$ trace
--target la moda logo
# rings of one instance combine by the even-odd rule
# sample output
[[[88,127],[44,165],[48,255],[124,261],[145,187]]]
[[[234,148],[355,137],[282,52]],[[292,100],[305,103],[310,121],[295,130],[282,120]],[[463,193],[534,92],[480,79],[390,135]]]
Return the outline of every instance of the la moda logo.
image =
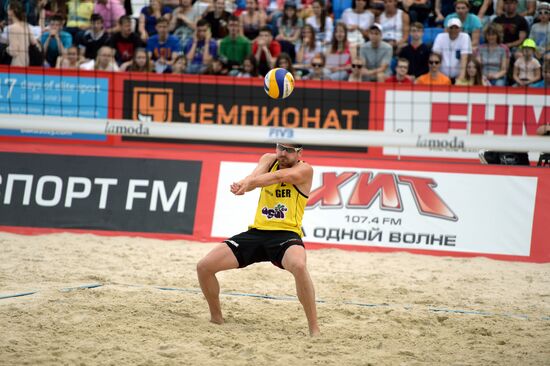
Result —
[[[375,174],[369,171],[362,172],[346,171],[339,174],[335,172],[323,172],[321,176],[321,186],[315,188],[310,192],[307,209],[318,207],[324,209],[346,208],[353,209],[366,209],[372,206],[378,199],[380,210],[385,211],[402,212],[404,209],[402,195],[411,194],[414,200],[419,214],[445,220],[458,221],[458,217],[444,200],[436,191],[437,183],[433,178],[413,176],[404,174],[384,173]],[[342,187],[355,181],[355,185],[346,201],[342,197]]]
[[[150,132],[148,127],[144,126],[143,123],[135,124],[136,123],[127,124],[129,123],[123,124],[114,124],[107,122],[105,126],[105,134],[112,135],[138,136],[149,136]]]

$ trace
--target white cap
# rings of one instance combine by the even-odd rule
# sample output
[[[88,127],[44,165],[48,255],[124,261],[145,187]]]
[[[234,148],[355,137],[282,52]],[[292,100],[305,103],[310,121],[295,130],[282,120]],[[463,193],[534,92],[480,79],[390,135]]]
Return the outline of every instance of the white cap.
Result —
[[[382,34],[383,30],[382,26],[378,23],[373,23],[370,27],[369,29],[376,29],[380,31]]]
[[[450,18],[447,24],[447,28],[449,28],[453,26],[456,26],[460,28],[462,27],[462,22],[457,18]]]

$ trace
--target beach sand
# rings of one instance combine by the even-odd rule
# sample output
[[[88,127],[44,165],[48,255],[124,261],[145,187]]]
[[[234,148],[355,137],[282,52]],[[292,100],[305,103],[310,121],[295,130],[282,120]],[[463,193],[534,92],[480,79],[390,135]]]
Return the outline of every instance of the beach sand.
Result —
[[[194,266],[215,244],[122,237],[107,237],[84,234],[60,234],[29,236],[0,233],[0,296],[35,291],[33,295],[0,300],[0,365],[39,364],[68,365],[445,365],[550,365],[550,264],[513,263],[480,258],[456,258],[395,253],[362,253],[328,249],[308,251],[308,264],[316,289],[321,337],[309,338],[305,317],[295,294],[294,280],[290,274],[267,263],[219,274],[225,325],[210,324],[207,305],[199,289]],[[98,288],[74,289],[80,285],[103,284]]]

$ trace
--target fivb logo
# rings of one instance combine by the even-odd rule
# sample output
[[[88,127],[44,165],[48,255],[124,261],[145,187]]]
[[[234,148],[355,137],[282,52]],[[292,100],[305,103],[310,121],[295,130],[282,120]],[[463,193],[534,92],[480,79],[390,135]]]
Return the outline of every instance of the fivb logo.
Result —
[[[322,185],[310,192],[307,208],[313,208],[317,206],[322,209],[339,208],[344,207],[341,192],[342,187],[356,178],[355,186],[345,205],[346,208],[369,208],[378,197],[381,210],[402,212],[404,209],[401,197],[401,185],[409,186],[420,214],[450,221],[458,221],[458,217],[435,191],[437,183],[431,178],[389,173],[379,173],[375,175],[371,172],[344,172],[340,174],[333,172],[324,172],[322,176]]]
[[[150,122],[154,121],[159,122],[172,122],[173,96],[174,91],[171,89],[139,87],[133,87],[132,119],[144,122]]]

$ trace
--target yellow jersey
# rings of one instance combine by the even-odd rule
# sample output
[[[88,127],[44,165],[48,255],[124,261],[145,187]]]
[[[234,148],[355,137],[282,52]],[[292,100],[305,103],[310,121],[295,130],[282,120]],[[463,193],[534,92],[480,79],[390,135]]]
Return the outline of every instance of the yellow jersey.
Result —
[[[261,230],[284,230],[294,232],[303,237],[302,226],[302,220],[308,197],[292,184],[286,183],[279,183],[268,186],[262,188],[256,212],[254,223],[249,226],[249,230],[253,228]],[[279,169],[279,162],[275,161],[268,172],[273,172]]]

